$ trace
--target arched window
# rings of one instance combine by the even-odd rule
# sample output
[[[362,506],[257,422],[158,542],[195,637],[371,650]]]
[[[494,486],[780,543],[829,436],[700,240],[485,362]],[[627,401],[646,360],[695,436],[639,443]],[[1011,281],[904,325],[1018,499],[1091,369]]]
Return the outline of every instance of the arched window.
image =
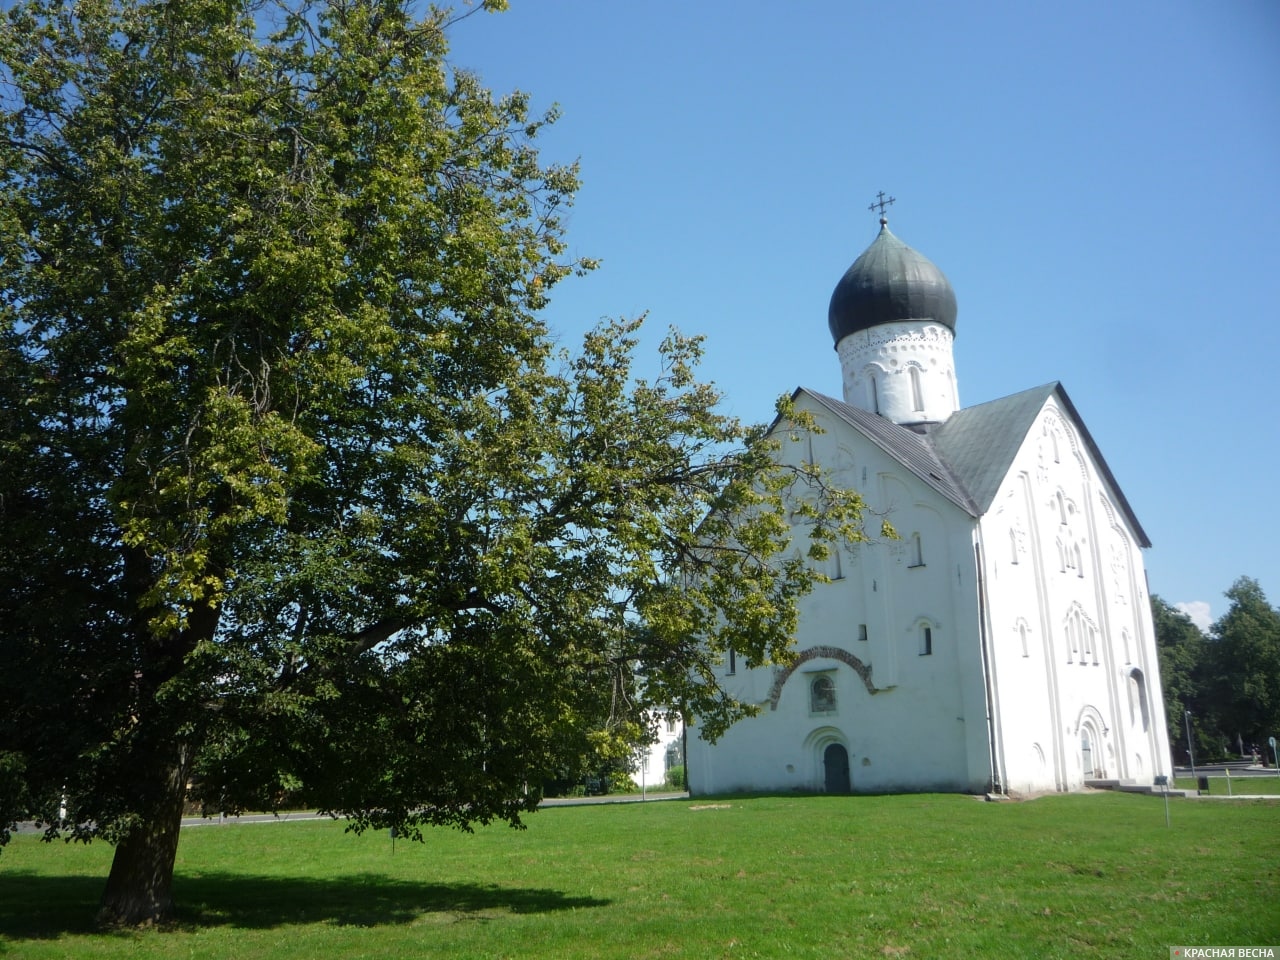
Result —
[[[1099,664],[1099,631],[1097,626],[1084,612],[1078,604],[1073,604],[1063,623],[1067,663],[1075,663],[1078,656],[1081,666],[1090,663]]]
[[[1018,632],[1022,657],[1029,657],[1028,634],[1028,628],[1026,622],[1019,622],[1018,627]]]
[[[880,414],[880,403],[878,393],[878,385],[874,373],[869,375],[868,379],[870,408],[876,414]]]
[[[825,714],[834,713],[836,709],[836,692],[834,682],[830,676],[825,674],[814,677],[810,685],[810,711],[814,714]]]
[[[1017,530],[1011,527],[1009,531],[1011,555],[1010,562],[1016,565],[1018,562],[1018,541]]]
[[[729,648],[728,653],[728,664],[726,672],[729,675],[734,675],[736,672],[736,654],[734,648]]]
[[[1056,493],[1056,505],[1059,516],[1060,524],[1067,525],[1067,513],[1065,501],[1063,495],[1060,491]]]
[[[1073,557],[1078,577],[1084,578],[1084,567],[1082,561],[1082,556],[1081,549],[1079,544],[1075,544],[1073,548]]]
[[[921,413],[924,409],[921,380],[921,376],[919,368],[912,366],[908,369],[912,394],[913,410]]]
[[[932,627],[926,624],[921,626],[919,655],[924,656],[928,656],[932,655],[933,649],[933,638]]]
[[[911,560],[910,567],[924,567],[921,535],[917,532],[912,534],[911,543]]]
[[[1142,731],[1147,732],[1149,725],[1149,710],[1146,693],[1145,680],[1141,670],[1133,669],[1130,673],[1128,679],[1128,687],[1131,725],[1140,726]]]

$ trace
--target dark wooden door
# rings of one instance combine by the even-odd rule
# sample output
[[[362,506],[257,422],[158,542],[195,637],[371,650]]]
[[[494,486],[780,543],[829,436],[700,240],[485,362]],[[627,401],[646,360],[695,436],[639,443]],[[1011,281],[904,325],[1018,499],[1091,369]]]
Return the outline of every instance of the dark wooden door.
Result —
[[[824,758],[825,792],[835,794],[850,793],[850,786],[849,758],[846,748],[839,744],[831,744],[824,750]]]

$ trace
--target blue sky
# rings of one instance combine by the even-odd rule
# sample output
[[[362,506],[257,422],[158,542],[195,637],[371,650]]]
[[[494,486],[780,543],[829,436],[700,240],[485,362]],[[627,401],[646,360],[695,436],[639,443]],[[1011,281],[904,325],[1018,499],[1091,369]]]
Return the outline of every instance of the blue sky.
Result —
[[[600,318],[649,312],[648,339],[654,346],[669,325],[708,338],[704,376],[725,390],[729,410],[746,420],[768,420],[777,395],[801,385],[839,396],[841,378],[826,324],[827,299],[844,270],[874,238],[878,223],[867,207],[880,189],[898,198],[889,215],[893,231],[946,272],[959,299],[955,363],[964,406],[1060,379],[1080,411],[1154,544],[1146,557],[1151,590],[1172,603],[1208,603],[1212,618],[1225,612],[1223,593],[1240,574],[1258,578],[1273,604],[1280,603],[1280,370],[1280,5],[1271,0],[1033,3],[835,2],[514,0],[507,14],[473,16],[454,27],[452,59],[498,91],[526,90],[539,108],[559,104],[564,116],[540,141],[546,160],[581,162],[584,185],[568,221],[570,250],[603,261],[599,271],[556,288],[547,317],[569,346]]]

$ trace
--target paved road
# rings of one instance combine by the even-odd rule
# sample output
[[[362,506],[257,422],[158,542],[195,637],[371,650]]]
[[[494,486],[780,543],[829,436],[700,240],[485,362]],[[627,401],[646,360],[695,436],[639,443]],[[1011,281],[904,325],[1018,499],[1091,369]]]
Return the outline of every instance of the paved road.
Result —
[[[206,826],[224,826],[231,825],[332,819],[326,815],[303,811],[293,811],[277,814],[263,813],[247,814],[231,817],[184,817],[182,823],[183,829]],[[689,798],[688,792],[659,792],[649,791],[645,794],[627,794],[585,797],[547,798],[540,803],[540,807],[549,807],[606,804],[635,803]],[[22,834],[42,833],[30,821],[18,825],[17,833]]]
[[[540,808],[586,805],[635,803],[689,798],[687,792],[650,792],[643,796],[636,794],[627,794],[585,797],[547,798],[540,802]],[[259,823],[330,819],[327,815],[298,811],[278,815],[268,814],[246,814],[236,817],[196,817],[184,818],[183,827],[213,826],[237,823]]]

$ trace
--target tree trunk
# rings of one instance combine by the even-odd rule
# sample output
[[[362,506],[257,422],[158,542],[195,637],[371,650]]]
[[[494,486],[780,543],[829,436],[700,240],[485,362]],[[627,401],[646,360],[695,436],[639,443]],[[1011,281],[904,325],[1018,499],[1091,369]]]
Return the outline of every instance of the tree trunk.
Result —
[[[98,914],[98,923],[105,926],[138,926],[164,923],[174,919],[172,883],[186,790],[182,764],[176,764],[166,772],[163,794],[143,821],[117,845]]]

